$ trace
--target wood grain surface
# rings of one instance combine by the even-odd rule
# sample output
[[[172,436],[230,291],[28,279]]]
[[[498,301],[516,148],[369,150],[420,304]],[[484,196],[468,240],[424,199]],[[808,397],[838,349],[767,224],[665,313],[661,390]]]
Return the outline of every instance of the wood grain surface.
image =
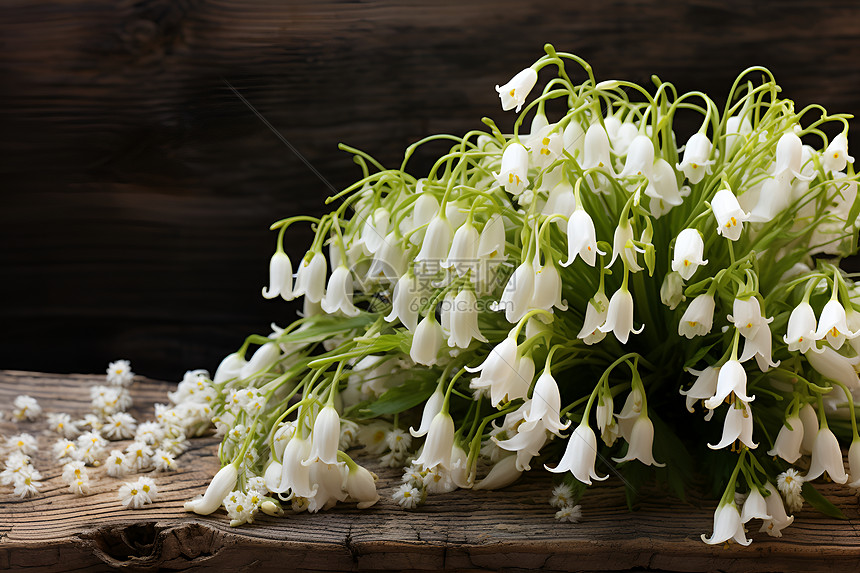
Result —
[[[0,367],[60,372],[99,371],[112,359],[130,358],[139,373],[175,380],[188,368],[213,367],[249,333],[266,333],[270,321],[289,322],[296,308],[260,298],[275,240],[267,225],[283,216],[320,212],[329,190],[224,84],[229,80],[337,190],[360,175],[349,156],[336,150],[339,141],[364,149],[388,165],[398,164],[407,144],[438,132],[464,133],[489,115],[505,129],[512,116],[502,113],[494,87],[541,56],[545,41],[589,59],[599,78],[626,78],[646,84],[653,73],[685,90],[701,89],[720,99],[740,70],[755,64],[768,66],[799,107],[816,101],[834,112],[860,113],[860,4],[853,2],[670,0],[421,2],[125,0],[7,0],[0,5],[0,264]],[[309,242],[308,230],[296,225],[288,239],[288,251],[295,259]],[[412,168],[420,176],[442,148],[431,146],[417,157]]]
[[[80,498],[69,494],[48,449],[55,439],[42,422],[15,424],[6,420],[0,426],[4,435],[25,430],[37,436],[41,448],[33,462],[46,478],[41,495],[21,501],[5,486],[0,489],[0,570],[93,571],[118,567],[135,571],[210,569],[245,571],[410,570],[597,571],[624,570],[693,571],[856,571],[860,564],[860,515],[857,500],[842,487],[824,484],[819,489],[850,518],[846,521],[828,518],[805,506],[780,540],[758,532],[757,520],[750,529],[752,546],[707,546],[698,539],[701,533],[711,534],[714,502],[693,495],[686,504],[655,489],[641,491],[641,500],[632,513],[626,507],[623,485],[615,476],[590,489],[582,500],[583,520],[578,524],[559,524],[547,502],[552,483],[547,473],[535,472],[511,487],[497,492],[461,491],[432,497],[417,511],[403,511],[389,498],[401,475],[397,470],[378,468],[381,499],[375,507],[361,511],[348,503],[315,515],[290,513],[281,519],[260,515],[255,524],[231,529],[222,509],[208,518],[184,513],[182,503],[202,491],[218,468],[214,437],[192,439],[190,450],[178,459],[180,471],[153,475],[160,491],[157,502],[140,510],[125,510],[116,496],[121,481],[108,477],[98,468],[91,470],[92,495]],[[5,412],[16,395],[25,392],[37,399],[47,412],[86,413],[89,406],[88,387],[103,378],[80,375],[65,376],[0,370],[0,404]],[[152,403],[163,402],[170,384],[144,379],[133,385],[134,414],[139,420],[152,415]]]

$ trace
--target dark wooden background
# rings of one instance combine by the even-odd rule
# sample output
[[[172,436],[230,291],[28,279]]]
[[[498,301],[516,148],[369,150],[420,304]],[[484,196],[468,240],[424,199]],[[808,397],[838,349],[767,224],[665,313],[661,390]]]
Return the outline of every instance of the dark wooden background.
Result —
[[[738,72],[754,63],[770,67],[788,95],[801,106],[817,101],[832,111],[860,113],[860,4],[853,2],[596,1],[592,2],[510,1],[441,3],[142,0],[4,0],[0,10],[0,367],[59,372],[101,372],[113,358],[131,358],[138,373],[175,380],[188,368],[212,368],[250,332],[267,332],[269,321],[289,322],[296,308],[260,297],[275,239],[267,225],[282,216],[321,212],[328,188],[261,123],[224,84],[229,81],[338,189],[350,184],[360,174],[350,157],[337,151],[338,141],[362,148],[389,165],[398,164],[405,146],[429,133],[465,133],[487,115],[509,126],[493,87],[541,56],[545,41],[589,59],[600,78],[624,77],[645,83],[652,72],[684,89],[723,95]],[[300,257],[310,237],[299,225],[288,237],[290,255]],[[420,171],[441,148],[430,148],[412,165]],[[856,156],[860,142],[855,134],[849,139]]]

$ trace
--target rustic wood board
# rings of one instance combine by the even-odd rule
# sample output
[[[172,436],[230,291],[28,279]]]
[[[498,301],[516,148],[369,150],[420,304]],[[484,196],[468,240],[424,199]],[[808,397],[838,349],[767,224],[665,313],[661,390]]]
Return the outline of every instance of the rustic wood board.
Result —
[[[218,568],[236,570],[469,570],[544,571],[649,569],[671,571],[852,571],[860,567],[860,516],[857,499],[841,487],[822,485],[820,489],[849,517],[849,521],[832,520],[805,506],[781,539],[773,539],[751,527],[752,546],[707,546],[698,539],[701,533],[710,533],[714,503],[696,498],[686,504],[655,491],[648,494],[632,514],[625,506],[623,485],[614,477],[590,490],[582,501],[584,521],[575,525],[557,523],[547,502],[552,479],[538,473],[498,493],[461,491],[432,497],[419,511],[401,511],[389,497],[401,472],[379,469],[381,501],[373,508],[361,512],[348,503],[321,514],[289,514],[282,519],[261,515],[254,525],[230,529],[222,511],[206,518],[182,512],[182,502],[201,492],[219,466],[214,455],[217,441],[210,437],[194,439],[190,450],[179,458],[180,472],[154,476],[161,492],[156,503],[141,510],[124,510],[116,499],[119,482],[98,469],[90,471],[93,495],[81,498],[69,494],[48,451],[56,436],[47,431],[45,421],[17,424],[7,421],[0,423],[4,435],[26,430],[38,437],[41,449],[33,461],[45,477],[43,493],[26,501],[16,498],[9,487],[0,488],[0,569],[26,569],[42,571],[99,570],[115,567],[138,570]],[[104,378],[90,375],[55,375],[0,370],[0,409],[7,411],[15,396],[24,392],[38,399],[46,412],[86,413],[89,405],[88,387]],[[140,419],[152,415],[152,403],[165,401],[169,383],[143,379],[133,386],[134,406],[131,412]]]

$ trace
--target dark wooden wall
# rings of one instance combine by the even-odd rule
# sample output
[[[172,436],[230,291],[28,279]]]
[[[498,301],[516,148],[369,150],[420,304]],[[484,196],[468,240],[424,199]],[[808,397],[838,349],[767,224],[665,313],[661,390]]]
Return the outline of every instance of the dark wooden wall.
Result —
[[[0,368],[98,372],[115,358],[128,357],[141,374],[177,379],[186,368],[213,367],[250,332],[266,332],[270,321],[287,322],[296,310],[288,304],[260,298],[275,237],[266,229],[273,220],[296,213],[321,213],[328,188],[225,87],[227,79],[338,189],[359,175],[349,156],[337,151],[338,141],[358,146],[393,166],[409,143],[434,132],[465,133],[487,115],[508,126],[493,87],[541,56],[545,41],[589,59],[600,78],[622,77],[645,83],[652,72],[684,89],[724,95],[738,71],[756,63],[772,68],[785,91],[801,105],[817,101],[832,111],[860,113],[860,5],[856,2],[596,1],[592,2],[512,1],[435,3],[145,0],[6,0],[0,7],[0,319]],[[289,237],[289,253],[298,258],[310,236],[297,225]],[[418,169],[442,148],[432,148],[414,164]],[[850,141],[856,156],[860,141],[855,134]]]

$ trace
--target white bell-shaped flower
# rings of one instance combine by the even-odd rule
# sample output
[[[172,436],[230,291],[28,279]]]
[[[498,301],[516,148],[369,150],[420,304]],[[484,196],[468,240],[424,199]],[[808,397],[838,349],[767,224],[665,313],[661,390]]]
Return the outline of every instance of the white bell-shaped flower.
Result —
[[[712,328],[715,305],[714,296],[708,293],[703,293],[695,298],[689,305],[679,321],[678,330],[679,335],[691,339],[697,336],[703,336],[709,333]]]
[[[548,471],[555,473],[562,473],[570,471],[576,479],[585,484],[591,485],[591,479],[604,480],[609,476],[599,476],[595,470],[595,465],[597,453],[597,442],[595,432],[583,421],[574,431],[568,439],[565,451],[559,463],[553,468],[545,466]]]
[[[539,169],[544,169],[550,165],[561,156],[563,149],[563,137],[561,132],[556,126],[556,124],[542,126],[538,131],[533,129],[525,145],[530,149],[530,163]]]
[[[733,314],[728,316],[728,318],[746,339],[754,339],[759,329],[773,321],[773,317],[767,318],[763,317],[759,301],[756,296],[752,296],[743,299],[739,298],[735,298],[733,302]]]
[[[758,445],[752,441],[753,425],[753,419],[751,410],[745,402],[735,400],[734,404],[730,404],[725,418],[722,437],[719,443],[715,445],[709,443],[708,447],[715,450],[724,448],[732,444],[737,440],[751,449],[756,449]]]
[[[854,488],[860,488],[860,439],[854,439],[850,447],[848,456],[849,460],[849,487]]]
[[[292,265],[288,255],[282,251],[279,250],[271,257],[269,269],[270,273],[269,288],[263,287],[262,292],[262,296],[267,299],[272,299],[280,295],[285,301],[293,300],[293,288]]]
[[[477,257],[486,262],[499,261],[505,259],[506,247],[506,243],[504,221],[498,213],[492,215],[485,225],[480,233],[477,250]]]
[[[516,427],[516,434],[505,440],[498,440],[494,435],[492,439],[498,447],[504,450],[516,452],[516,466],[518,470],[527,471],[531,469],[530,465],[531,459],[539,454],[541,449],[547,443],[547,433],[543,425],[535,423],[523,423]]]
[[[443,336],[447,336],[451,331],[451,318],[455,307],[454,302],[456,295],[453,290],[449,290],[445,295],[439,307],[440,313],[440,320]]]
[[[418,312],[421,305],[421,285],[413,273],[409,272],[400,278],[394,288],[392,300],[392,311],[384,318],[388,322],[393,322],[398,319],[409,331],[415,332],[418,321]]]
[[[559,214],[568,217],[568,226],[569,224],[569,218],[574,212],[576,208],[576,201],[573,187],[567,179],[565,178],[553,187],[548,196],[547,201],[541,212],[544,216],[550,216],[555,214]],[[558,225],[561,230],[566,231],[567,227],[562,219],[555,219],[554,222]]]
[[[531,302],[534,296],[535,280],[535,274],[531,262],[522,262],[517,268],[507,283],[499,301],[490,305],[492,311],[504,310],[507,321],[513,324],[519,321],[530,309]]]
[[[401,233],[407,233],[416,229],[418,230],[410,235],[410,242],[414,245],[421,245],[424,237],[426,236],[426,226],[440,213],[440,206],[439,202],[433,194],[429,192],[423,192],[423,180],[419,180],[416,192],[418,197],[413,205],[412,212],[410,217],[404,217],[401,223],[400,228]]]
[[[650,205],[651,213],[658,218],[669,211],[673,207],[681,205],[683,201],[676,172],[664,158],[658,158],[653,165],[648,185],[645,190],[645,194],[652,199]]]
[[[711,142],[704,133],[696,133],[688,139],[684,151],[682,162],[676,165],[677,169],[682,170],[691,184],[699,183],[710,170],[710,166],[715,162],[710,159],[712,148]]]
[[[611,139],[611,145],[616,154],[622,156],[631,154],[631,149],[636,138],[640,135],[638,126],[634,123],[630,121],[623,121],[615,134]],[[650,128],[650,125],[645,128]],[[653,164],[653,156],[652,161]]]
[[[521,375],[520,368],[521,358],[516,341],[512,336],[508,336],[491,350],[484,362],[476,368],[465,367],[468,372],[481,372],[480,376],[471,380],[470,387],[476,390],[490,390],[491,405],[496,406],[503,402],[526,396],[531,380],[530,376],[526,382]],[[531,362],[533,375],[533,362]]]
[[[644,269],[638,264],[636,250],[632,243],[628,247],[628,242],[634,240],[634,232],[629,220],[625,220],[616,227],[613,240],[613,253],[610,262],[606,265],[606,269],[612,266],[619,254],[630,272],[637,272]]]
[[[247,361],[237,353],[231,353],[223,359],[217,368],[213,380],[213,384],[220,385],[229,380],[240,376],[242,370],[247,363]]]
[[[275,493],[290,491],[288,499],[296,496],[300,497],[311,498],[315,496],[318,488],[317,484],[311,485],[310,472],[310,467],[301,463],[311,453],[311,441],[295,435],[287,445],[284,451],[280,491]]]
[[[680,394],[686,397],[686,407],[688,412],[692,413],[695,402],[699,400],[706,400],[712,398],[716,392],[720,367],[709,366],[701,371],[686,369],[696,377],[696,382],[687,390],[679,390]]]
[[[428,432],[432,421],[441,410],[444,402],[444,392],[442,387],[438,386],[437,388],[424,405],[421,422],[418,431],[410,427],[410,432],[413,437],[420,437],[424,435]]]
[[[366,275],[367,280],[372,281],[385,281],[390,283],[394,283],[405,273],[407,265],[406,254],[403,249],[402,240],[393,230],[385,238],[381,247],[375,254]]]
[[[447,218],[442,216],[436,215],[429,224],[418,254],[415,258],[416,265],[431,272],[435,271],[440,263],[447,257],[453,238],[453,232],[450,224]]]
[[[671,310],[673,310],[682,302],[686,301],[686,297],[684,294],[685,285],[683,279],[679,273],[673,271],[666,274],[661,285],[660,294],[661,302]]]
[[[595,415],[597,426],[602,439],[606,445],[611,447],[617,438],[620,432],[614,413],[614,405],[612,396],[610,392],[599,392]]]
[[[537,73],[533,68],[529,67],[519,72],[505,84],[501,86],[494,86],[501,100],[502,107],[505,112],[515,108],[515,113],[519,113],[528,95],[533,88],[537,80]]]
[[[741,522],[745,524],[753,519],[771,520],[772,516],[768,513],[766,500],[757,487],[753,487],[743,503],[741,515]]]
[[[772,356],[772,334],[767,323],[763,323],[757,331],[754,337],[744,339],[744,346],[743,351],[739,359],[741,363],[754,357],[760,369],[764,372],[768,371],[771,367],[775,367],[779,365],[779,361],[773,363]]]
[[[390,212],[386,209],[381,207],[374,210],[371,217],[365,218],[359,237],[359,242],[365,254],[370,255],[377,253],[382,248],[390,223]]]
[[[602,332],[607,333],[611,331],[622,344],[626,344],[631,332],[635,334],[641,333],[644,328],[644,323],[637,331],[633,326],[633,315],[634,305],[632,295],[626,288],[623,287],[614,293],[608,304],[608,310],[605,323],[597,328]]]
[[[617,421],[621,435],[629,443],[632,439],[634,426],[642,411],[644,401],[642,393],[638,388],[634,387],[628,394],[620,412],[616,416]]]
[[[746,138],[752,131],[752,126],[749,117],[745,115],[743,117],[735,115],[727,119],[725,132],[726,134],[726,159],[731,158],[744,142]]]
[[[280,491],[280,486],[282,471],[283,471],[282,464],[270,459],[270,461],[265,468],[263,477],[266,487],[269,491],[274,493]]]
[[[692,228],[688,228],[681,231],[675,241],[672,264],[672,269],[680,274],[684,280],[689,280],[700,265],[705,265],[708,261],[703,259],[704,243],[701,235],[698,230]]]
[[[630,177],[643,176],[650,179],[654,162],[655,152],[653,143],[647,135],[642,134],[635,137],[629,145],[623,170],[618,177]],[[620,153],[620,150],[615,150]]]
[[[497,184],[505,188],[505,191],[514,196],[518,196],[525,190],[529,183],[528,177],[529,157],[528,152],[524,146],[520,143],[512,142],[505,149],[503,153],[500,172],[495,174]]]
[[[746,391],[747,377],[746,372],[742,364],[737,360],[729,360],[720,367],[717,384],[717,388],[713,396],[705,401],[705,407],[711,410],[716,409],[732,392],[740,400],[746,403],[753,401],[756,396],[747,396]]]
[[[834,350],[839,350],[843,344],[846,338],[851,339],[856,338],[860,332],[851,332],[847,324],[846,310],[837,298],[833,298],[825,304],[820,316],[816,333],[816,338],[820,340],[825,338]]]
[[[313,513],[334,507],[338,501],[345,501],[348,495],[345,489],[347,474],[345,464],[334,464],[316,463],[310,466],[310,480],[317,489],[315,495],[308,499],[307,511]]]
[[[715,545],[724,543],[731,539],[744,546],[747,546],[753,541],[746,538],[740,512],[734,501],[727,503],[720,503],[715,512],[714,518],[713,533],[709,539],[703,533],[701,536],[702,541],[710,545]]]
[[[567,227],[568,249],[568,260],[561,264],[566,267],[573,263],[578,255],[590,266],[594,267],[597,254],[606,255],[598,249],[594,223],[588,212],[583,209],[578,207],[569,218]]]
[[[358,509],[365,509],[375,504],[380,498],[377,491],[375,483],[375,476],[368,469],[356,464],[349,469],[346,481],[346,490],[350,500],[356,502]]]
[[[772,220],[790,205],[792,192],[791,175],[791,171],[785,171],[765,181],[762,186],[757,203],[750,213],[749,221],[754,222],[768,222]]]
[[[789,351],[805,353],[811,349],[817,352],[820,352],[816,346],[816,319],[814,311],[811,305],[807,301],[802,301],[793,310],[789,318],[787,328],[787,332],[783,339],[787,346]]]
[[[441,263],[442,268],[448,269],[452,269],[461,277],[465,276],[471,269],[473,273],[477,271],[479,234],[475,227],[472,225],[471,221],[468,221],[458,228],[454,235],[452,244],[446,260]]]
[[[803,441],[804,433],[803,423],[798,415],[788,417],[780,430],[774,443],[774,448],[766,453],[770,456],[777,456],[792,464],[800,458],[801,454],[801,445]]]
[[[322,309],[328,314],[335,314],[340,312],[349,317],[354,317],[360,314],[360,310],[353,305],[353,287],[352,276],[349,270],[346,266],[342,265],[336,268],[330,276],[326,293],[321,302]]]
[[[334,406],[327,405],[321,409],[316,418],[313,425],[311,447],[307,458],[300,462],[306,467],[318,461],[328,464],[338,464],[337,454],[340,436],[340,418]]]
[[[806,404],[799,410],[799,415],[803,428],[803,436],[800,448],[802,454],[807,455],[811,454],[819,429],[819,421],[817,413],[811,404]]]
[[[804,477],[805,481],[814,480],[826,472],[835,483],[844,484],[848,481],[848,476],[845,471],[841,449],[836,437],[828,427],[822,427],[818,432],[812,450],[812,456],[809,471]]]
[[[304,295],[309,302],[319,303],[323,297],[326,281],[327,265],[326,258],[321,252],[317,252],[310,259],[304,258],[298,269],[293,294],[297,297]]]
[[[510,455],[503,458],[494,464],[485,478],[475,483],[473,489],[478,490],[491,490],[500,489],[508,486],[515,482],[522,474],[522,470],[517,468],[517,455]]]
[[[749,214],[744,212],[741,208],[735,196],[729,188],[723,188],[718,191],[711,202],[711,208],[717,223],[717,233],[730,240],[737,241],[740,237],[743,227],[743,223],[749,219]]]
[[[795,517],[787,515],[782,497],[775,486],[768,481],[765,486],[770,494],[766,499],[766,510],[771,519],[764,521],[759,532],[766,532],[773,537],[782,537],[781,531],[793,523]]]
[[[574,116],[567,124],[563,132],[563,142],[564,150],[574,157],[581,161],[583,157],[585,142],[585,133],[580,122]]]
[[[189,501],[184,504],[184,510],[202,515],[209,515],[218,509],[221,505],[223,500],[234,489],[238,475],[238,469],[236,464],[231,463],[225,466],[218,471],[211,481],[202,497]]]
[[[570,425],[570,421],[562,424],[560,419],[561,399],[557,383],[548,368],[536,380],[529,408],[525,410],[524,419],[526,423],[539,423],[546,430],[560,436],[562,431]]]
[[[448,339],[448,347],[467,348],[473,339],[484,342],[488,340],[481,334],[478,324],[478,310],[476,297],[474,292],[468,288],[460,291],[453,301],[453,308],[451,312],[451,321]]]
[[[600,341],[604,338],[606,333],[599,328],[606,322],[609,306],[609,300],[603,290],[599,290],[588,302],[582,328],[577,337],[581,339],[587,344],[594,344]]]
[[[439,350],[440,350],[443,342],[443,332],[432,311],[427,314],[417,326],[414,332],[410,352],[410,356],[414,362],[427,366],[431,366],[437,363]]]
[[[773,176],[778,177],[784,174],[789,174],[788,178],[802,176],[801,172],[802,162],[802,142],[798,136],[794,131],[788,131],[779,138],[776,148],[776,155]]]
[[[534,257],[533,266],[535,275],[533,296],[530,306],[533,309],[541,309],[549,311],[554,307],[562,311],[567,310],[568,306],[566,301],[562,299],[562,281],[558,270],[552,260],[548,259],[545,265],[540,265],[538,257]]]
[[[581,162],[582,169],[588,169],[596,167],[605,169],[612,173],[612,168],[609,139],[606,130],[597,122],[591,124],[586,132],[584,144],[584,156]]]
[[[841,132],[831,141],[821,157],[822,165],[826,171],[831,173],[843,171],[848,163],[854,163],[854,158],[848,154],[847,145],[847,137],[845,132]]]
[[[620,458],[613,458],[613,461],[620,463],[634,460],[638,460],[645,465],[652,465],[658,467],[664,467],[665,463],[659,463],[654,459],[652,450],[653,446],[654,432],[653,423],[647,415],[640,414],[633,426],[626,455]]]
[[[857,373],[854,368],[852,360],[840,354],[828,346],[823,346],[821,353],[810,352],[805,355],[811,366],[820,374],[826,378],[840,382],[846,385],[850,390],[855,391],[860,390],[860,380]]]
[[[251,358],[241,369],[239,373],[240,378],[245,379],[260,374],[268,369],[277,362],[281,355],[281,350],[279,345],[274,342],[264,344],[255,351]]]
[[[451,458],[454,441],[455,427],[453,419],[447,412],[440,411],[432,420],[421,454],[414,463],[426,470],[436,467],[441,467],[447,470],[451,468]]]

